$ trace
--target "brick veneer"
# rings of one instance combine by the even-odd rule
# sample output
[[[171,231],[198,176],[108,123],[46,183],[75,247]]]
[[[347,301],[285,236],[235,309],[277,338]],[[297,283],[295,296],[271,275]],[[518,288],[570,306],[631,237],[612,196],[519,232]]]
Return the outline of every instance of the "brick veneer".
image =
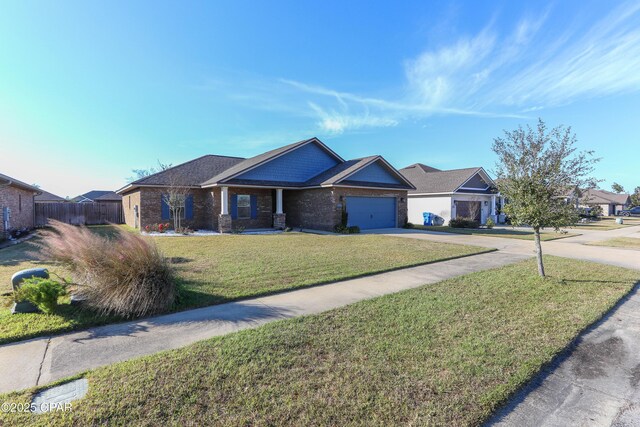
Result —
[[[332,231],[336,225],[341,223],[342,217],[342,210],[348,196],[397,197],[397,226],[404,226],[407,216],[407,191],[401,190],[383,190],[335,187],[331,188],[300,190],[285,190],[283,198],[284,211],[287,216],[287,225],[289,226]],[[339,201],[342,195],[343,200]]]
[[[0,186],[0,237],[4,237],[8,230],[4,230],[4,218],[2,218],[3,208],[7,206],[10,210],[10,229],[27,228],[34,228],[34,191],[28,190],[10,185],[10,186]]]
[[[134,206],[139,205],[139,228],[143,230],[146,226],[168,221],[172,225],[172,221],[162,220],[161,211],[161,196],[167,192],[166,188],[158,187],[142,187],[123,195],[123,206],[125,217],[125,223],[131,227],[135,227]],[[218,223],[221,210],[220,188],[216,187],[208,189],[194,189],[190,192],[194,198],[194,214],[192,220],[183,220],[182,224],[193,229],[207,229],[218,230]],[[257,228],[267,228],[272,226],[273,198],[271,189],[253,189],[229,188],[229,198],[234,194],[257,195],[258,206],[256,219],[239,219],[233,220],[232,227]]]
[[[341,212],[348,196],[360,196],[397,197],[397,226],[405,225],[407,215],[407,192],[402,190],[386,190],[347,188],[338,187],[302,190],[284,190],[283,197],[284,218],[276,217],[274,209],[275,190],[265,189],[229,187],[229,199],[233,194],[257,195],[257,219],[238,219],[232,220],[231,228],[257,228],[284,227],[284,222],[289,226],[332,231],[335,225],[341,223]],[[137,203],[140,207],[140,228],[162,222],[172,222],[161,219],[161,198],[166,189],[160,188],[141,188],[123,195],[123,204],[126,224],[133,227],[135,223],[133,209]],[[196,229],[207,229],[218,230],[221,209],[220,188],[215,187],[210,189],[194,189],[192,193],[194,197],[194,219],[189,221],[183,219],[183,225]],[[226,231],[228,224],[223,224]]]

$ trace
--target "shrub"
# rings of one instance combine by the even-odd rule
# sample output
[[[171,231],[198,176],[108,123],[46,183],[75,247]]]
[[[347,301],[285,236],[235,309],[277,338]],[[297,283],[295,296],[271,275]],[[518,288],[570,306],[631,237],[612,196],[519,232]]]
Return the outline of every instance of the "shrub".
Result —
[[[245,227],[243,226],[239,226],[237,227],[232,229],[232,234],[241,234],[245,231]]]
[[[15,292],[15,302],[29,301],[44,313],[49,314],[54,312],[57,306],[57,302],[59,297],[66,295],[66,286],[55,280],[35,277],[23,280],[20,286]]]
[[[341,224],[337,224],[334,228],[334,232],[341,234],[356,234],[360,233],[360,229],[359,226],[350,226],[348,227]]]
[[[172,270],[166,260],[152,241],[137,234],[127,232],[116,226],[111,237],[101,236],[84,227],[78,227],[51,220],[52,229],[44,232],[41,247],[41,256],[60,263],[70,271],[75,283],[79,286],[78,295],[86,300],[86,305],[105,315],[117,315],[125,317],[143,316],[163,312],[173,305],[176,295],[176,288]]]
[[[492,218],[488,218],[485,224],[487,229],[493,229],[493,228],[495,225],[495,223],[493,219]]]
[[[404,228],[408,229],[412,229],[414,228],[414,224],[410,222],[407,222],[404,226]]]
[[[465,218],[458,217],[458,218],[451,219],[449,222],[449,226],[453,228],[478,228],[479,226],[479,222],[473,219]]]

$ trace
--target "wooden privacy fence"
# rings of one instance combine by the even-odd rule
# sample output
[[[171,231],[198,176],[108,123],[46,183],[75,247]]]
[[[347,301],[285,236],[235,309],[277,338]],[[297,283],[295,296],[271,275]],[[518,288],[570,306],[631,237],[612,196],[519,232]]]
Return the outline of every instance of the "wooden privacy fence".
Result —
[[[84,203],[65,202],[61,203],[34,203],[35,215],[35,226],[45,226],[49,220],[56,220],[67,223],[77,225],[94,225],[110,223],[120,224],[124,223],[124,216],[121,202],[98,202]]]

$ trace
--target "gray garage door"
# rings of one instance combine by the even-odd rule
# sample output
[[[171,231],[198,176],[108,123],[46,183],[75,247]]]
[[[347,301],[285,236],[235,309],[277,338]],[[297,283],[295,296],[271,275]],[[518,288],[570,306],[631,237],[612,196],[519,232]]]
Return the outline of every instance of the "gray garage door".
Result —
[[[347,197],[346,203],[348,215],[348,225],[351,226],[357,225],[362,229],[387,228],[396,227],[396,197]]]

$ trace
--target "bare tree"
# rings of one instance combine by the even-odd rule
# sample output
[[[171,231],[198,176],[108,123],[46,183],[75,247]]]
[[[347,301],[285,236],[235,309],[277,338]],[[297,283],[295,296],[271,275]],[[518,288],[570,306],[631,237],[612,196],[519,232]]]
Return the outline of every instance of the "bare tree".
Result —
[[[191,190],[184,179],[178,173],[173,173],[169,175],[169,184],[167,187],[166,193],[162,195],[163,200],[169,208],[173,220],[174,230],[179,233],[182,228],[182,220],[185,215],[187,197],[190,195]]]
[[[163,163],[158,160],[158,167],[151,167],[147,169],[133,169],[132,171],[134,175],[127,178],[126,177],[126,181],[130,183],[146,177],[169,169],[172,167],[172,164]]]
[[[528,225],[533,228],[539,275],[545,277],[540,238],[540,230],[550,226],[557,230],[561,227],[575,224],[578,219],[578,211],[573,203],[567,202],[567,198],[574,189],[594,188],[597,181],[589,176],[594,171],[594,165],[599,159],[593,157],[593,151],[577,152],[574,146],[577,139],[570,129],[559,126],[548,132],[544,122],[539,119],[536,129],[520,127],[513,131],[505,131],[504,138],[495,138],[492,148],[499,158],[496,167],[497,183],[500,193],[510,201],[503,209],[515,225]]]

